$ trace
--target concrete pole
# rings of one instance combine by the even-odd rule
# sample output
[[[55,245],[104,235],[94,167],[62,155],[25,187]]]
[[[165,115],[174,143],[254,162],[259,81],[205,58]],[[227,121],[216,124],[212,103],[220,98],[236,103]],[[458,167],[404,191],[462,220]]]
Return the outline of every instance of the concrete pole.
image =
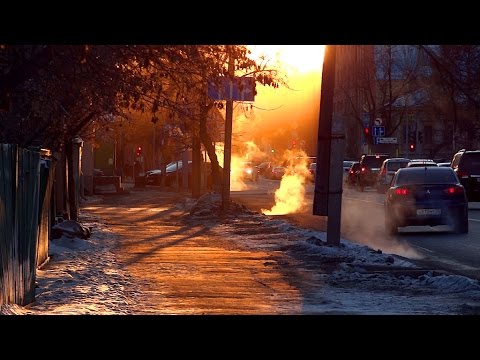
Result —
[[[335,51],[334,46],[326,46],[325,51],[322,75],[322,79],[320,99],[320,107],[317,148],[317,163],[313,207],[313,215],[327,216],[328,212],[328,205],[330,157],[331,147],[331,130],[333,107],[334,86],[335,76]]]
[[[341,214],[342,196],[343,188],[342,190],[343,170],[343,159],[345,151],[345,140],[344,135],[341,134],[337,135],[332,135],[331,146],[330,169],[329,173],[330,177],[329,185],[328,202],[327,236],[327,244],[337,246],[340,244],[341,228]]]
[[[340,245],[342,191],[343,169],[342,163],[344,155],[345,134],[332,134],[333,110],[333,103],[335,83],[336,46],[329,45],[325,47],[325,52],[322,76],[322,83],[320,105],[320,112],[318,138],[317,165],[313,210],[314,215],[328,216],[327,223],[327,244],[335,246]]]
[[[154,122],[153,125],[153,142],[152,159],[152,169],[156,169],[157,168],[156,163],[156,122]]]
[[[231,150],[232,130],[233,108],[232,91],[227,95],[226,108],[225,133],[224,157],[223,180],[222,203],[222,207],[224,212],[228,212],[230,201],[230,182],[231,160]],[[235,60],[232,54],[230,52],[228,63],[228,72],[231,82],[234,78],[235,66]],[[230,51],[230,45],[226,48]],[[232,90],[232,84],[229,89]]]

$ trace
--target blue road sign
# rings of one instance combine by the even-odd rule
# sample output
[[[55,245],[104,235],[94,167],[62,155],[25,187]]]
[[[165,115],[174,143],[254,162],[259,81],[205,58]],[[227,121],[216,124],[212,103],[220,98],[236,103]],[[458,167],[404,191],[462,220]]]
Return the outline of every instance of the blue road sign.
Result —
[[[384,137],[385,135],[385,127],[383,126],[373,126],[372,128],[372,132],[374,137]]]
[[[232,82],[229,77],[222,77],[218,83],[212,81],[208,81],[208,96],[215,100],[222,100],[245,101],[254,101],[255,93],[255,81],[253,77],[235,77]]]

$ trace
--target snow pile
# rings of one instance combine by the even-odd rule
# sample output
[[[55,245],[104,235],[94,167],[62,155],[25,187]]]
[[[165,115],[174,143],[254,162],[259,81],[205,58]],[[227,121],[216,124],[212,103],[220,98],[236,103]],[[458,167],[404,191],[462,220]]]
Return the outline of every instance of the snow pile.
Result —
[[[83,239],[87,239],[91,236],[91,232],[90,228],[83,225],[76,221],[72,220],[65,220],[57,224],[52,227],[52,238],[58,238],[65,234],[70,237],[79,237]]]
[[[25,314],[27,313],[24,308],[18,305],[12,304],[6,304],[8,305],[4,305],[0,306],[0,315],[20,315]]]
[[[425,275],[420,276],[418,280],[420,285],[425,285],[434,287],[450,293],[461,292],[469,291],[478,292],[480,297],[480,284],[478,280],[456,275],[446,275],[432,276],[431,271]]]
[[[91,237],[87,240],[63,234],[61,238],[50,241],[49,248],[50,262],[43,268],[37,271],[37,281],[36,298],[35,302],[24,307],[8,305],[4,311],[8,313],[25,314],[132,314],[135,303],[135,298],[138,294],[138,287],[128,274],[123,271],[112,250],[117,244],[116,237],[101,220],[95,217],[82,213],[79,220],[85,227],[94,229]]]
[[[214,193],[206,193],[199,198],[191,208],[190,215],[197,217],[226,216],[237,216],[240,214],[254,214],[256,213],[250,210],[245,206],[237,203],[230,202],[228,212],[225,214],[222,208],[222,199],[220,194]]]
[[[219,226],[212,227],[212,231],[220,235],[228,234],[228,238],[248,248],[253,248],[284,251],[291,256],[307,258],[314,255],[317,262],[327,264],[326,273],[321,276],[326,282],[336,286],[340,285],[349,287],[356,286],[360,289],[398,291],[415,291],[425,293],[432,293],[440,291],[444,293],[469,293],[474,297],[480,297],[480,285],[478,281],[460,275],[441,275],[435,272],[422,269],[407,259],[396,255],[387,254],[364,245],[353,243],[342,238],[339,247],[327,245],[325,232],[303,229],[297,227],[285,221],[271,218],[262,214],[245,212],[239,209],[235,218],[223,223]],[[211,216],[213,212],[218,211],[221,200],[220,195],[210,195],[200,199],[192,208],[192,213],[210,215],[209,221],[216,221]],[[241,205],[236,204],[232,206],[240,209]]]
[[[76,237],[72,237],[68,235],[64,235],[58,239],[52,239],[49,244],[49,256],[62,256],[68,253],[72,252],[72,250],[83,251],[90,249],[94,247],[93,243],[81,238]]]

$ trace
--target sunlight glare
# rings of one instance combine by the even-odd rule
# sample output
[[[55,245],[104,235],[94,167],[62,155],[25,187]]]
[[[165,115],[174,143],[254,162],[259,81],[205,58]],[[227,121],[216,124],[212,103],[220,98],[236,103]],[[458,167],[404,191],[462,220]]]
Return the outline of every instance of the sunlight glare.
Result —
[[[285,68],[289,72],[307,73],[312,72],[321,72],[322,70],[325,45],[252,45],[248,47],[252,52],[252,57],[257,58],[263,55],[270,59],[275,64]]]

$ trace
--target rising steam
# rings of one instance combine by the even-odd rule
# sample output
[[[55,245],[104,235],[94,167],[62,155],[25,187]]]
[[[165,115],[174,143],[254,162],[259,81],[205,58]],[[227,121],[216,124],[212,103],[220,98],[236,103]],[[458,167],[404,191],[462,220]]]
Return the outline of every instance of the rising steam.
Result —
[[[309,181],[311,176],[308,169],[310,162],[304,151],[298,150],[297,151],[287,150],[284,155],[284,163],[286,166],[285,175],[282,177],[279,189],[275,193],[275,204],[270,210],[264,209],[260,210],[266,215],[282,215],[292,213],[300,212],[306,204],[305,195],[305,187],[306,181]]]

